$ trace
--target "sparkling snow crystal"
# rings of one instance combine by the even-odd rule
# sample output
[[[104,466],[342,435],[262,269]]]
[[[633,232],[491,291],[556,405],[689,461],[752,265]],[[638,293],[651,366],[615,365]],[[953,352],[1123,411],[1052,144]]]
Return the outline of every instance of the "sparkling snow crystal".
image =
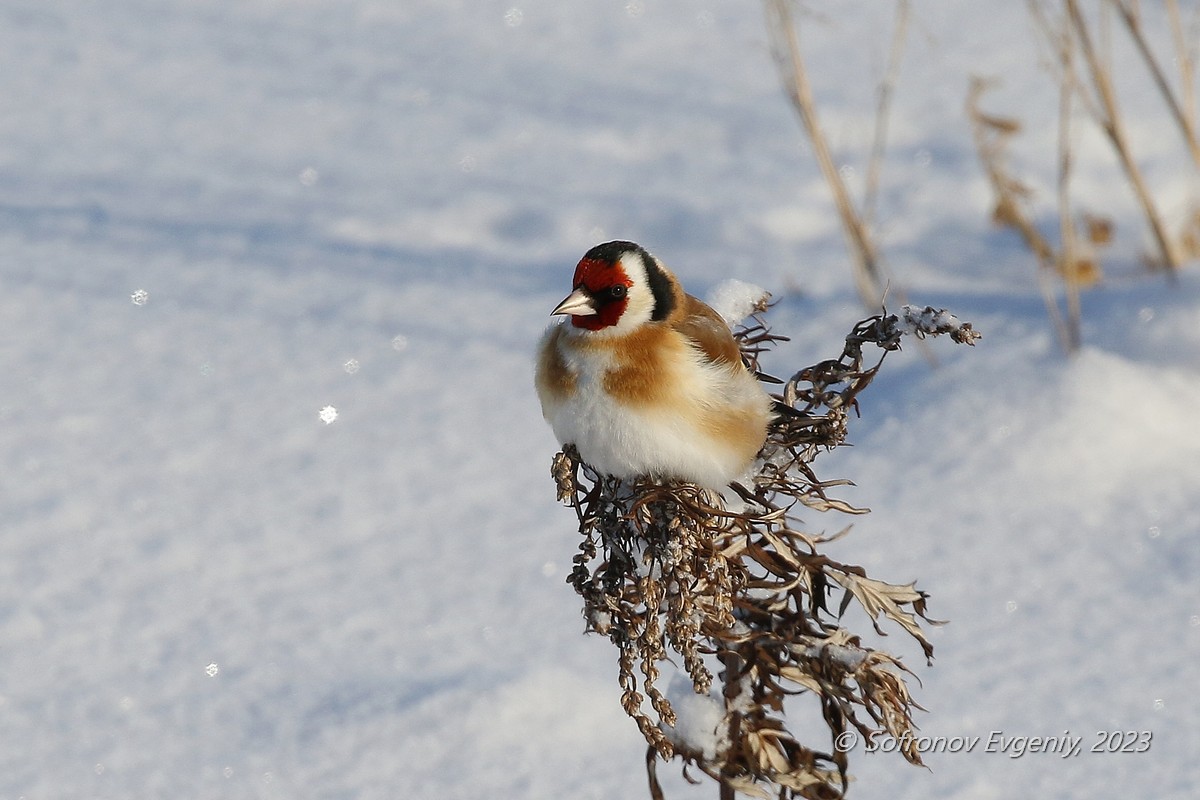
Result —
[[[326,425],[330,424],[337,419],[338,415],[336,408],[330,405],[327,405],[320,410],[319,417]]]
[[[147,303],[149,296],[148,292],[143,289],[139,289],[131,294],[131,301],[136,305],[142,306]]]

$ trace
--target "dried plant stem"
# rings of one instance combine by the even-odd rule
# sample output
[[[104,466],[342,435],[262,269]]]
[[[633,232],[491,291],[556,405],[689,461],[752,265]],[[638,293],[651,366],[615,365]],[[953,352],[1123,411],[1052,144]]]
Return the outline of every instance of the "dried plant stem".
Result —
[[[662,789],[657,777],[657,772],[658,750],[652,745],[647,747],[645,759],[648,779],[650,796],[650,800],[665,800]]]
[[[874,224],[882,165],[887,139],[887,124],[890,117],[890,105],[906,43],[910,5],[909,0],[897,0],[894,26],[886,68],[878,90],[878,105],[876,111],[874,136],[868,166],[864,193],[863,210],[866,225],[870,226]]]
[[[1102,62],[1095,46],[1087,23],[1076,0],[1064,0],[1068,25],[1078,43],[1085,61],[1097,104],[1094,108],[1097,123],[1109,139],[1120,163],[1148,222],[1159,253],[1160,264],[1173,272],[1178,270],[1183,260],[1174,241],[1169,235],[1140,169],[1134,160],[1127,132],[1118,108],[1116,95],[1109,68]]]
[[[876,310],[882,303],[887,282],[877,249],[864,220],[855,207],[846,184],[836,166],[819,120],[801,52],[789,0],[767,0],[768,30],[773,38],[773,51],[788,91],[788,95],[802,122],[823,177],[833,193],[835,203],[854,262],[854,280],[860,298],[866,307]]]
[[[737,717],[738,711],[732,707],[731,698],[737,693],[736,678],[739,672],[739,660],[732,652],[726,651],[721,657],[724,674],[724,683],[723,694],[730,717],[728,723],[730,729],[741,729],[740,721]],[[722,777],[719,783],[719,800],[736,800],[736,790],[733,785]]]
[[[1177,0],[1165,0],[1169,18],[1176,61],[1179,66],[1180,81],[1182,98],[1182,114],[1194,136],[1197,126],[1197,112],[1195,82],[1195,62],[1192,51],[1187,42],[1182,18]],[[1192,156],[1195,160],[1195,150]]]
[[[986,114],[980,107],[980,98],[989,85],[983,79],[973,78],[968,95],[967,111],[971,124],[977,152],[996,197],[995,216],[998,222],[1012,227],[1020,236],[1037,261],[1037,283],[1046,309],[1063,350],[1068,353],[1074,352],[1072,343],[1079,339],[1060,309],[1055,292],[1055,276],[1065,277],[1059,271],[1060,261],[1050,243],[1037,228],[1025,206],[1026,188],[1009,174],[1004,156],[1006,141],[1020,129],[1015,121]]]
[[[1126,0],[1110,0],[1126,27],[1175,121],[1185,141],[1194,165],[1200,166],[1200,141],[1196,130],[1194,101],[1188,109],[1180,103],[1144,34],[1137,9]],[[1176,53],[1180,61],[1180,71],[1183,84],[1185,101],[1192,99],[1190,59],[1186,47],[1182,42],[1182,31],[1178,24],[1178,7],[1173,1],[1168,5],[1172,11],[1172,25],[1174,32]]]
[[[1071,119],[1076,85],[1075,80],[1074,49],[1067,37],[1062,37],[1059,56],[1062,70],[1067,79],[1060,82],[1058,133],[1058,212],[1061,242],[1060,269],[1063,274],[1067,308],[1065,324],[1062,333],[1065,337],[1064,347],[1068,353],[1075,353],[1081,345],[1081,308],[1078,271],[1080,263],[1075,225],[1071,208],[1070,183],[1072,167]]]
[[[849,754],[836,745],[848,731],[866,740],[881,732],[893,737],[910,763],[923,763],[914,741],[912,714],[920,708],[904,685],[909,671],[898,658],[868,645],[842,624],[845,610],[856,602],[880,635],[885,624],[898,626],[932,658],[925,594],[910,584],[891,584],[870,578],[862,567],[828,558],[818,548],[830,539],[795,529],[792,509],[859,511],[825,494],[836,482],[819,482],[809,465],[817,455],[845,442],[847,421],[888,353],[900,349],[901,338],[946,335],[958,343],[973,344],[980,334],[945,311],[907,306],[897,314],[876,316],[856,324],[838,357],[804,369],[782,384],[779,415],[770,428],[748,487],[732,484],[742,503],[730,509],[722,497],[692,484],[644,477],[627,481],[597,473],[569,444],[555,458],[552,469],[559,497],[575,510],[582,538],[568,580],[583,599],[588,630],[607,636],[616,648],[622,706],[647,741],[647,776],[652,800],[663,798],[656,772],[657,759],[678,757],[716,781],[722,800],[740,793],[781,800],[840,800],[848,787]],[[797,694],[815,695],[830,736],[829,750],[806,747],[785,729],[786,701]],[[687,728],[659,684],[668,663],[678,664],[698,702],[719,719],[706,732]],[[759,374],[758,355],[778,340],[756,313],[753,324],[736,332],[746,365]],[[883,351],[872,365],[863,353],[868,344]],[[719,677],[723,692],[710,691]]]

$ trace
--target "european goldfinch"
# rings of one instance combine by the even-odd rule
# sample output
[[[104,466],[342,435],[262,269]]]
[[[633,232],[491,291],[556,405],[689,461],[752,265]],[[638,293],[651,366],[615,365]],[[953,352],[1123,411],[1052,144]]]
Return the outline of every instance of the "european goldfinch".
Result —
[[[719,491],[743,476],[764,443],[773,403],[742,362],[738,346],[727,324],[712,308],[687,293],[658,259],[633,242],[613,241],[589,249],[575,269],[573,290],[550,314],[570,317],[567,323],[551,325],[540,343],[535,382],[544,415],[562,445],[574,444],[584,462],[604,474],[622,478],[649,477],[681,480]]]

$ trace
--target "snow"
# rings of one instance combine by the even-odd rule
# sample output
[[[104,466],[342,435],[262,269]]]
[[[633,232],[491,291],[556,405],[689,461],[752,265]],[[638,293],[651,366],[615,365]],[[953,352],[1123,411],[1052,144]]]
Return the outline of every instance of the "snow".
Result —
[[[734,279],[728,279],[715,286],[708,298],[708,303],[725,321],[732,328],[741,323],[769,298],[769,293],[760,287]]]
[[[860,648],[833,644],[829,644],[819,648],[814,647],[808,648],[807,653],[810,657],[818,658],[823,655],[850,671],[857,670],[866,659],[868,653]]]
[[[923,336],[927,334],[937,333],[954,335],[962,329],[962,321],[944,309],[935,309],[931,307],[921,307],[910,305],[906,305],[901,308],[898,318],[898,328],[903,334]]]
[[[0,566],[0,798],[418,798],[645,797],[644,741],[620,708],[614,649],[600,636],[584,637],[578,602],[565,581],[576,546],[574,515],[556,504],[548,467],[556,446],[531,389],[531,352],[581,253],[604,239],[633,238],[661,257],[699,297],[730,276],[768,289],[778,301],[768,320],[791,339],[764,366],[776,375],[840,353],[841,339],[861,316],[829,197],[777,85],[757,7],[675,1],[607,4],[229,0],[148,3],[12,0],[0,8],[0,293],[4,494]],[[1081,756],[932,752],[923,771],[888,753],[851,753],[854,798],[1195,796],[1200,645],[1200,430],[1200,284],[1192,268],[1175,284],[1139,276],[1136,206],[1102,158],[1075,164],[1080,186],[1111,203],[1120,235],[1106,284],[1083,295],[1085,349],[1071,360],[1059,353],[1024,250],[988,224],[989,198],[961,111],[969,73],[1004,75],[985,106],[1026,120],[1013,161],[1031,174],[1053,165],[1055,92],[1042,85],[1023,5],[914,3],[913,38],[896,93],[878,217],[889,265],[908,302],[947,309],[985,334],[974,349],[936,340],[892,354],[866,394],[847,447],[816,462],[818,476],[854,479],[843,499],[874,509],[829,554],[929,592],[936,660],[928,667],[897,632],[885,639],[917,674],[922,736],[1084,736]],[[885,42],[892,17],[863,2],[802,19],[814,86],[839,161],[863,174],[882,51],[846,41]],[[1126,101],[1154,183],[1176,197],[1194,188],[1149,91]],[[1152,731],[1145,753],[1088,753],[1102,731]],[[691,786],[666,764],[658,770],[669,798],[713,797],[712,785]],[[841,530],[847,519],[805,514],[813,530]],[[1031,180],[1033,192],[1052,206],[1053,182]],[[821,743],[799,704],[795,727]]]
[[[719,690],[706,695],[699,694],[694,690],[691,680],[681,673],[672,674],[666,695],[676,715],[675,725],[664,725],[663,730],[669,740],[682,751],[701,755],[706,762],[711,763],[730,745],[724,729],[725,704]]]

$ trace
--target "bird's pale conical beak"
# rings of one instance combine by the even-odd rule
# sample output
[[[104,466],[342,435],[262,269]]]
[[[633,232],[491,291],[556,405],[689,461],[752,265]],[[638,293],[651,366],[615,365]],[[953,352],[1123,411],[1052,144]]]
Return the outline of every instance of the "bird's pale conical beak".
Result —
[[[555,307],[550,316],[563,315],[584,316],[597,314],[592,297],[583,288],[577,288],[560,303]]]

